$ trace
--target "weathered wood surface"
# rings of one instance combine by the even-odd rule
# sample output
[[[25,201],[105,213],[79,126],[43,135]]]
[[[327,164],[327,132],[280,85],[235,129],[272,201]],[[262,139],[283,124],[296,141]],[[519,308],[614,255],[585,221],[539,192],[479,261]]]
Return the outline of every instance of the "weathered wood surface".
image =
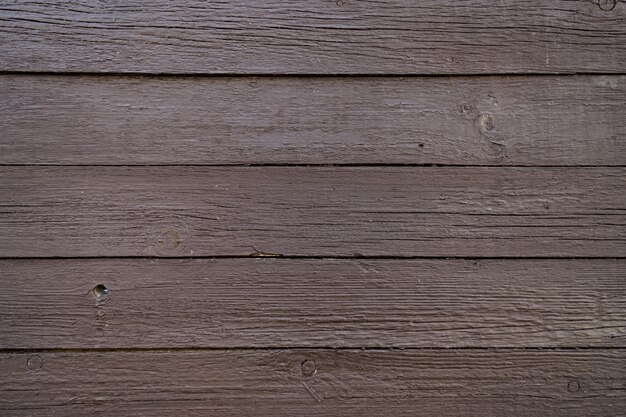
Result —
[[[0,0],[0,416],[309,416],[619,416],[626,410],[626,8],[625,1],[607,0],[425,0],[198,1]]]
[[[496,2],[484,0],[372,1],[336,0],[312,0],[296,3],[286,0],[209,2],[188,0],[175,3],[165,0],[110,2],[89,0],[71,1],[4,1],[0,5],[0,70],[15,71],[176,73],[317,74],[426,74],[623,72],[626,65],[626,6],[623,1],[504,0]]]
[[[291,78],[248,77],[218,78],[51,76],[0,75],[0,124],[3,130],[0,140],[0,164],[177,164],[298,163],[314,164],[345,163],[375,163],[489,165],[626,165],[625,76],[523,77]]]
[[[107,416],[170,416],[174,414],[189,416],[289,416],[300,415],[379,416],[385,414],[397,416],[591,416],[618,416],[626,409],[626,354],[624,350],[560,351],[431,351],[427,350],[383,351],[282,350],[278,351],[219,351],[13,353],[0,355],[0,410],[3,416],[40,416],[61,415],[65,417],[90,415]]]
[[[626,168],[370,167],[1,167],[0,191],[2,214],[0,221],[0,257],[144,256],[190,256],[253,255],[256,251],[291,256],[366,256],[571,257],[623,257],[626,252]]]
[[[0,348],[76,348],[295,347],[549,347],[626,346],[626,260],[314,260],[260,259],[186,259],[0,260]],[[99,285],[107,287],[106,295]]]

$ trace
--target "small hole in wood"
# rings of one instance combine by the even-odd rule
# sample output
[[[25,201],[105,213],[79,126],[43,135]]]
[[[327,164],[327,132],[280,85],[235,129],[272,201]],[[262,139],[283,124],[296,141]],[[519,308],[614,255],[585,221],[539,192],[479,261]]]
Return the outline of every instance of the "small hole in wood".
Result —
[[[106,286],[102,284],[98,284],[93,288],[93,292],[96,298],[101,298],[107,295],[109,291],[109,290]]]
[[[419,143],[418,147],[419,146],[421,148],[425,147],[424,146],[424,144],[423,143]]]

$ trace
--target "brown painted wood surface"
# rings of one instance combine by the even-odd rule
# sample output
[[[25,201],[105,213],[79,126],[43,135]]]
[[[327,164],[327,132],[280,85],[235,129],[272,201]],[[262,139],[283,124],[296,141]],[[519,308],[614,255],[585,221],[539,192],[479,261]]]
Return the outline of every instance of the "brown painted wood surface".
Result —
[[[293,256],[353,256],[584,257],[624,257],[626,245],[626,168],[326,167],[1,167],[0,172],[3,216],[0,221],[0,255],[7,257],[142,256],[247,256],[259,252]]]
[[[259,258],[255,259],[183,259],[0,260],[0,335],[0,348],[104,348],[337,347],[371,348],[376,347],[576,347],[603,346],[626,347],[626,260],[533,260],[337,260],[327,259],[305,260]],[[93,289],[102,284],[109,290],[106,294]]]
[[[120,416],[170,416],[175,413],[190,416],[258,416],[329,415],[352,416],[391,414],[395,416],[433,415],[442,416],[618,416],[626,407],[626,355],[624,350],[562,351],[493,351],[453,350],[445,351],[411,350],[403,351],[307,350],[256,351],[252,350],[181,351],[167,352],[77,352],[13,353],[0,356],[0,409],[4,416]]]
[[[175,3],[165,0],[128,0],[121,3],[89,0],[73,1],[19,1],[2,1],[0,8],[0,70],[19,71],[176,73],[317,74],[426,74],[623,72],[626,65],[626,5],[621,1],[504,0],[496,2],[484,0],[432,0],[416,2],[404,0],[372,1],[336,0],[312,0],[294,3],[286,0],[210,2],[187,0]]]
[[[200,1],[0,0],[0,416],[381,416],[622,416],[626,405],[626,2],[614,0],[308,1],[266,0]]]
[[[237,164],[278,163],[282,164],[379,163],[481,165],[626,165],[625,76],[529,77],[368,77],[358,78],[238,77],[196,78],[161,77],[43,76],[3,75],[0,79],[0,124],[3,130],[0,140],[0,164]]]

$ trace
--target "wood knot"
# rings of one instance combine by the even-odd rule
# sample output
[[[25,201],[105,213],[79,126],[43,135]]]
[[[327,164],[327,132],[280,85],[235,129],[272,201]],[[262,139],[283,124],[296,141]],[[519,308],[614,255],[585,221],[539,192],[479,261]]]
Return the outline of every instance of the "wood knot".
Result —
[[[604,11],[609,11],[613,10],[616,6],[617,2],[616,0],[599,0],[598,3],[599,8]]]
[[[337,0],[336,2],[337,6],[342,6],[344,5],[344,1],[342,0]]]
[[[575,393],[573,392],[578,392],[580,389],[581,388],[579,382],[575,380],[570,380],[567,385],[567,390],[570,392]]]
[[[475,117],[474,116],[476,113],[476,108],[470,104],[468,103],[463,103],[460,107],[460,114],[466,119],[470,120]]]
[[[476,123],[481,132],[485,133],[493,131],[495,128],[495,119],[491,114],[487,113],[481,113],[476,119]]]
[[[152,242],[151,246],[153,251],[160,255],[170,256],[176,254],[187,253],[193,256],[193,251],[188,248],[190,234],[186,225],[178,219],[172,219],[168,221],[164,221],[160,224],[155,225],[153,231],[150,233]]]
[[[169,229],[162,233],[158,242],[160,247],[167,250],[174,250],[178,248],[182,242],[182,240],[178,232],[173,229]]]
[[[193,255],[193,251],[189,247],[191,235],[185,223],[176,218],[174,219],[164,219],[150,228],[153,229],[149,232],[150,240],[150,249],[158,255],[163,255],[170,256],[184,253],[185,254]]]
[[[28,359],[26,364],[29,370],[38,370],[42,368],[44,363],[44,362],[43,358],[39,355],[33,355],[28,358]]]
[[[316,363],[312,360],[309,359],[302,362],[301,367],[302,377],[305,378],[309,378],[313,376],[317,371]]]

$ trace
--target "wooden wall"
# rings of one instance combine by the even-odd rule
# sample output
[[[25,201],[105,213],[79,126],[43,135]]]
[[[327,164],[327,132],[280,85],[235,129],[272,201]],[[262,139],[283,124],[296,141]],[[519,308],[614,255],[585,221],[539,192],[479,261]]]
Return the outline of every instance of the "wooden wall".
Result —
[[[52,1],[0,0],[0,416],[419,416],[620,416],[626,409],[626,2],[615,0],[438,0],[326,1],[64,0]]]

